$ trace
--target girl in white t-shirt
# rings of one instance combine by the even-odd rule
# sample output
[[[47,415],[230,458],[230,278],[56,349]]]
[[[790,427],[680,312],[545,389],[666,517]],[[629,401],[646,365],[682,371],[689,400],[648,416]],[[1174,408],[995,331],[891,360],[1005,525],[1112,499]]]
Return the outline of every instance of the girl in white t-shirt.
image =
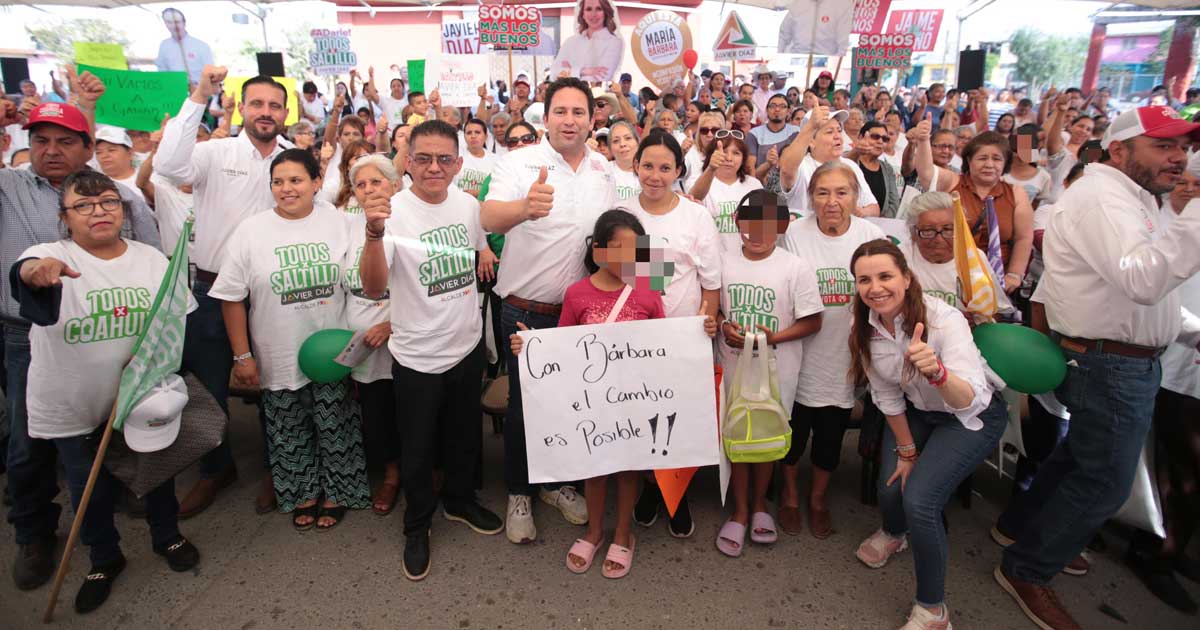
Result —
[[[454,183],[457,187],[473,197],[477,197],[484,181],[490,176],[497,157],[495,153],[486,151],[487,129],[486,123],[477,119],[469,119],[463,131],[466,145],[462,153],[463,163],[462,167],[455,178]]]
[[[1022,125],[1013,135],[1009,136],[1013,148],[1011,167],[1008,173],[1004,174],[1003,179],[1007,183],[1023,187],[1034,209],[1043,203],[1054,203],[1052,196],[1053,178],[1049,171],[1037,164],[1036,157],[1038,148],[1038,129],[1036,125]]]
[[[641,222],[650,236],[664,239],[669,249],[666,260],[674,261],[674,269],[662,297],[667,317],[693,316],[704,306],[707,316],[715,317],[719,301],[721,258],[719,237],[711,216],[702,206],[685,198],[673,190],[684,174],[682,148],[671,135],[661,130],[652,130],[640,144],[634,160],[642,190],[640,194],[627,202],[630,210]],[[662,499],[656,487],[647,482],[635,512],[635,520],[646,526],[654,524]],[[669,531],[676,537],[688,537],[695,531],[686,495],[669,521]]]
[[[734,222],[734,212],[742,198],[751,191],[763,188],[761,182],[751,175],[750,154],[740,131],[720,130],[710,144],[703,163],[703,172],[692,187],[690,193],[693,198],[703,201],[705,207],[712,216],[720,238],[723,252],[740,252],[743,244],[742,239]]]
[[[98,172],[84,169],[64,180],[61,216],[70,238],[27,248],[16,265],[20,281],[13,285],[13,294],[21,306],[21,315],[33,322],[29,335],[30,359],[25,397],[29,437],[52,441],[63,463],[72,503],[78,508],[95,455],[95,444],[114,404],[124,366],[131,359],[139,333],[147,326],[155,296],[169,268],[167,258],[151,246],[122,239],[120,234],[128,209],[112,179]],[[102,467],[94,485],[81,537],[89,547],[92,567],[76,598],[76,611],[86,613],[102,605],[125,563],[113,517],[113,503],[119,484],[108,470]],[[192,569],[199,560],[198,550],[180,534],[177,525],[178,510],[173,476],[143,497],[153,548],[176,572]],[[54,477],[53,469],[39,472]]]
[[[638,136],[636,128],[633,124],[627,121],[622,120],[614,123],[610,128],[609,145],[612,154],[615,167],[613,171],[616,189],[616,198],[619,203],[634,197],[641,192],[641,186],[634,168],[634,157],[638,148]]]
[[[776,193],[760,189],[749,193],[737,205],[734,216],[743,245],[739,251],[727,252],[723,262],[720,321],[721,341],[718,348],[723,371],[732,376],[745,344],[745,333],[766,333],[766,340],[774,349],[778,368],[779,388],[784,408],[791,409],[802,358],[802,339],[820,330],[823,306],[814,271],[804,260],[776,246],[779,236],[787,230],[789,219],[788,207],[780,204]],[[732,463],[730,488],[733,496],[733,513],[719,531],[715,546],[724,554],[739,557],[743,551],[748,525],[751,540],[762,545],[777,541],[776,525],[767,508],[766,496],[775,462],[757,464]],[[728,399],[733,393],[726,390],[723,395]]]
[[[296,530],[333,528],[344,518],[346,509],[362,509],[370,504],[360,423],[349,400],[347,379],[326,383],[312,382],[299,368],[299,348],[307,338],[320,330],[344,328],[342,269],[350,247],[348,215],[313,202],[321,183],[318,163],[307,150],[288,149],[275,156],[271,166],[271,188],[277,205],[272,211],[260,213],[242,221],[228,245],[228,255],[208,295],[223,301],[222,313],[235,359],[233,379],[245,388],[261,387],[273,481],[280,512],[290,512]],[[245,300],[250,300],[248,316]]]

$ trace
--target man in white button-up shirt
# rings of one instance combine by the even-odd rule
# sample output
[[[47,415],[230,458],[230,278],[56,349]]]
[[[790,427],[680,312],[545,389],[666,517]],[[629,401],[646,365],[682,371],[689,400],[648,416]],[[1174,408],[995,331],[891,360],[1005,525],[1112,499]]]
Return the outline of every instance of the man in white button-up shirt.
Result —
[[[516,332],[518,321],[530,328],[556,327],[567,287],[586,276],[584,264],[585,242],[600,214],[616,203],[615,181],[608,161],[585,145],[595,105],[588,85],[575,78],[562,78],[552,84],[546,94],[546,138],[540,144],[505,154],[496,162],[487,199],[481,207],[482,225],[486,231],[507,234],[495,292],[503,299],[502,330],[505,339]],[[509,494],[506,533],[513,543],[531,542],[536,536],[529,503],[534,489],[528,481],[527,459],[517,362],[505,343],[503,347],[509,371],[509,409],[505,421],[505,473]],[[554,490],[541,490],[542,499],[559,508],[567,520],[578,525],[587,522],[586,505],[570,485]]]
[[[270,184],[270,165],[273,158],[285,148],[277,142],[287,116],[286,89],[269,77],[255,77],[244,83],[239,107],[245,122],[240,135],[196,144],[196,131],[209,98],[220,91],[220,83],[228,73],[225,67],[205,66],[200,81],[176,117],[167,124],[153,163],[155,172],[177,185],[191,184],[194,196],[195,234],[193,261],[197,267],[192,289],[200,308],[188,316],[183,362],[184,368],[196,374],[227,412],[228,380],[234,358],[221,313],[220,301],[207,296],[225,257],[227,242],[243,219],[274,207]],[[201,478],[181,502],[180,517],[186,519],[209,506],[219,489],[237,477],[227,439],[201,460]]]
[[[213,55],[208,44],[189,35],[186,30],[186,20],[182,12],[174,8],[167,8],[162,13],[163,21],[171,35],[160,43],[159,51],[155,63],[159,71],[180,71],[187,72],[190,83],[194,84],[201,80],[202,69],[213,62]]]
[[[1156,196],[1170,191],[1184,172],[1187,137],[1200,138],[1200,125],[1183,121],[1168,107],[1141,107],[1116,118],[1102,141],[1111,158],[1107,163],[1089,164],[1082,178],[1059,198],[1060,212],[1051,219],[1044,236],[1044,273],[1034,299],[1044,304],[1048,323],[1068,362],[1067,377],[1055,392],[1072,414],[1067,436],[1040,468],[1029,490],[1018,497],[1001,517],[993,536],[1009,546],[994,577],[1041,627],[1060,629],[1079,627],[1054,596],[1048,581],[1079,554],[1098,528],[1126,502],[1150,423],[1162,373],[1158,357],[1166,346],[1177,339],[1194,346],[1200,338],[1200,321],[1181,308],[1177,287],[1200,270],[1200,201],[1192,201],[1168,228],[1163,224]]]

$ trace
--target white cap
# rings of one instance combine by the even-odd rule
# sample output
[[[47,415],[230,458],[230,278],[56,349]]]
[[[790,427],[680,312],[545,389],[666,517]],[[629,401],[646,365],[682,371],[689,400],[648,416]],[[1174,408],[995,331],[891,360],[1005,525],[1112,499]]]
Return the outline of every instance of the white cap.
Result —
[[[534,102],[527,107],[523,115],[524,120],[540,132],[545,131],[544,118],[544,104],[541,102]]]
[[[157,384],[134,406],[124,424],[123,432],[126,443],[134,452],[152,452],[164,449],[171,445],[179,434],[182,412],[189,399],[187,387],[183,379],[177,374],[170,374],[164,380]]]
[[[96,129],[95,138],[95,142],[107,142],[113,144],[122,145],[132,149],[132,142],[126,130],[122,128],[110,126],[101,126]]]
[[[846,110],[837,110],[830,112],[829,119],[838,121],[843,126],[850,113]],[[805,113],[804,120],[806,121],[811,118],[812,110]]]

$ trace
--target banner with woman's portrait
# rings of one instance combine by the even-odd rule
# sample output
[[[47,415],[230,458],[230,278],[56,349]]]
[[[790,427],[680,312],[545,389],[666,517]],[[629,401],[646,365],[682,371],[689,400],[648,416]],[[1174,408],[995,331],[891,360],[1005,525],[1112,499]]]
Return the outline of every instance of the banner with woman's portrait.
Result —
[[[595,82],[612,80],[616,75],[623,59],[625,43],[619,32],[619,19],[617,8],[612,0],[578,0],[574,19],[570,27],[564,24],[562,30],[564,38],[551,68],[551,77],[557,77],[565,71],[568,75]]]

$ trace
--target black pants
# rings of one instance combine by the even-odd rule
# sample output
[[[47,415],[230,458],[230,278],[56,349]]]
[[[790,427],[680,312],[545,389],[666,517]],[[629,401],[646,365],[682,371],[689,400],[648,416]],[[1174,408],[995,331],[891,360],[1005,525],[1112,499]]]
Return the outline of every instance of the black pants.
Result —
[[[406,536],[422,534],[429,530],[438,499],[433,489],[433,473],[435,462],[440,461],[445,474],[442,495],[449,504],[475,501],[475,472],[482,445],[482,428],[480,402],[482,372],[484,367],[484,349],[480,343],[467,357],[442,374],[421,373],[393,362],[393,376],[397,408],[406,410],[400,425],[402,483],[405,494],[404,532]]]
[[[396,415],[396,396],[392,379],[381,379],[368,383],[354,382],[360,407],[363,426],[363,435],[368,473],[381,473],[387,464],[399,461],[401,453],[398,422]]]
[[[852,410],[834,406],[810,407],[794,402],[790,422],[793,433],[791,446],[783,462],[788,465],[798,464],[804,452],[811,432],[812,438],[812,447],[810,455],[813,465],[827,472],[832,472],[837,468],[840,462],[842,443],[846,429]]]
[[[1131,550],[1158,571],[1169,571],[1173,562],[1186,550],[1200,524],[1200,495],[1194,483],[1200,468],[1200,399],[1159,388],[1155,406],[1153,442],[1155,468],[1153,472],[1162,503],[1164,526],[1167,536],[1165,540],[1143,530],[1135,530],[1130,543]]]

